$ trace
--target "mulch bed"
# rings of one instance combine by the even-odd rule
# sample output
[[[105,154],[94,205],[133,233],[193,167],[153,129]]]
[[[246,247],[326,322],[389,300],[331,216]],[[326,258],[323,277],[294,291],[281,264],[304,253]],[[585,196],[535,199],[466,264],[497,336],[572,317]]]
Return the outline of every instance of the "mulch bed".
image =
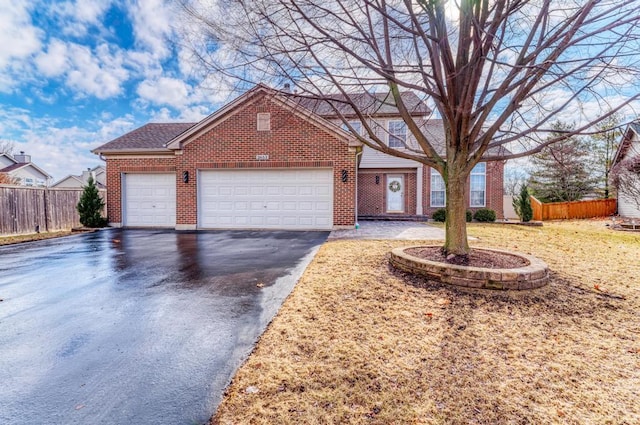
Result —
[[[422,259],[451,264],[494,269],[515,268],[527,266],[530,263],[525,259],[519,256],[492,251],[477,249],[472,249],[468,257],[469,258],[449,256],[449,258],[443,254],[441,247],[420,247],[418,248],[411,248],[404,250],[409,254]]]

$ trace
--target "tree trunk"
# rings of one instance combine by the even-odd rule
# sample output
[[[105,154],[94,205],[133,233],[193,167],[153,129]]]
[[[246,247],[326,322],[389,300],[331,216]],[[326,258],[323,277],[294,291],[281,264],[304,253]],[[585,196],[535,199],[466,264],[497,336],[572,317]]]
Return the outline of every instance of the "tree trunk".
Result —
[[[466,220],[466,193],[467,189],[466,185],[467,175],[455,167],[451,167],[449,170],[446,187],[446,236],[444,248],[445,255],[453,255],[460,258],[456,259],[456,262],[466,262],[470,250],[467,239]]]

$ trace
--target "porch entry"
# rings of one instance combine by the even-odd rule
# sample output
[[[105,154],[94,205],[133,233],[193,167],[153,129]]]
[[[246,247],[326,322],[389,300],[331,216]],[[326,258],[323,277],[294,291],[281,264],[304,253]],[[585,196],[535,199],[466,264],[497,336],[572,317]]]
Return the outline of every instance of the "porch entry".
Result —
[[[386,213],[405,213],[404,204],[404,175],[387,175],[386,194]]]

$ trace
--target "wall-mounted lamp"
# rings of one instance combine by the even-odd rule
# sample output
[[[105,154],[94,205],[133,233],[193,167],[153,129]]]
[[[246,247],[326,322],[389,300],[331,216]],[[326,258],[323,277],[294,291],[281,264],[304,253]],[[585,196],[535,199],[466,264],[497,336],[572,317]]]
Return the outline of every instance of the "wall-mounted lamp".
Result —
[[[348,171],[344,169],[341,172],[341,179],[343,183],[346,183],[348,180]]]
[[[183,171],[182,174],[182,180],[185,184],[189,182],[189,172],[187,171]]]
[[[375,177],[375,184],[378,185],[380,184],[380,177],[381,176],[377,175]]]

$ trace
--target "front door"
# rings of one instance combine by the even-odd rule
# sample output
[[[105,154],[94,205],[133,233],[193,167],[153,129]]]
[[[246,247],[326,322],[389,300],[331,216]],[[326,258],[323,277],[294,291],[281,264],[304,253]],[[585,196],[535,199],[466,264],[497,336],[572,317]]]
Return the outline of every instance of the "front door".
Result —
[[[404,176],[400,175],[387,175],[387,186],[386,193],[387,204],[386,213],[404,213]]]

